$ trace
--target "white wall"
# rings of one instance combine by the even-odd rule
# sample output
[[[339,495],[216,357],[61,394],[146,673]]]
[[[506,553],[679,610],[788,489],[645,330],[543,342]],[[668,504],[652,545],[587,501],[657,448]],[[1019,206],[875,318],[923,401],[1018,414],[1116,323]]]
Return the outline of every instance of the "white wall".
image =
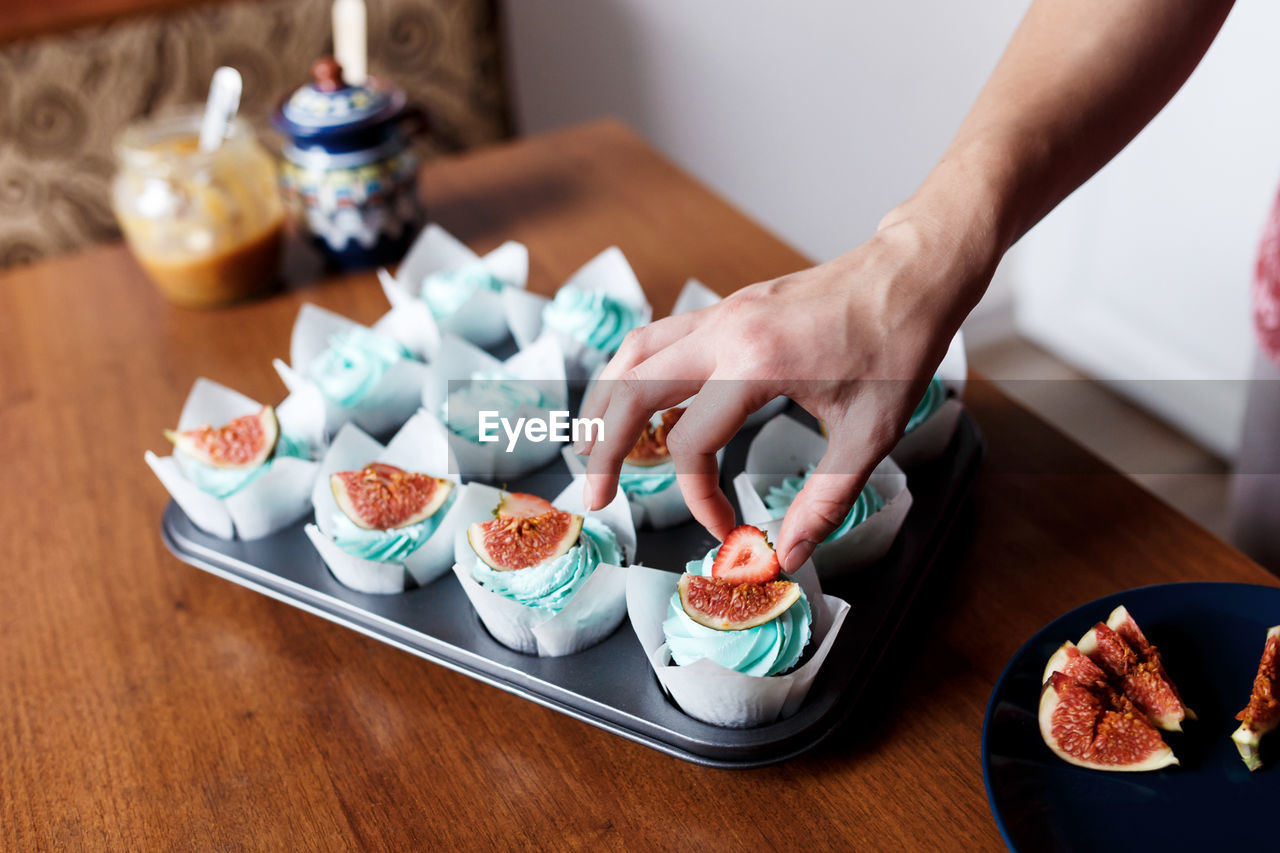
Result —
[[[1249,298],[1256,247],[1280,174],[1280,6],[1272,0],[1239,0],[1206,58],[1170,104],[1127,149],[1024,239],[1011,265],[1018,285],[1017,313],[1019,329],[1095,375],[1125,382],[1118,387],[1223,455],[1232,456],[1238,444],[1246,386],[1254,351]]]
[[[670,157],[815,260],[826,260],[855,246],[873,232],[880,217],[915,188],[947,144],[1024,11],[1028,0],[914,0],[892,3],[837,0],[507,0],[508,61],[519,130],[534,132],[608,114],[622,118]],[[993,297],[1008,299],[1009,287],[1002,280]]]
[[[896,3],[849,0],[507,0],[509,64],[519,129],[533,132],[603,115],[618,115],[683,166],[817,261],[842,253],[869,235],[883,213],[911,192],[944,148],[1028,4],[1028,0],[902,0]],[[1016,289],[1020,330],[1097,376],[1119,379],[1171,377],[1209,380],[1201,383],[1144,383],[1121,388],[1224,454],[1233,452],[1243,405],[1243,384],[1220,381],[1245,376],[1252,348],[1247,300],[1253,249],[1280,167],[1280,6],[1273,0],[1239,0],[1223,34],[1185,91],[1129,149],[1015,249],[967,329],[999,331]]]

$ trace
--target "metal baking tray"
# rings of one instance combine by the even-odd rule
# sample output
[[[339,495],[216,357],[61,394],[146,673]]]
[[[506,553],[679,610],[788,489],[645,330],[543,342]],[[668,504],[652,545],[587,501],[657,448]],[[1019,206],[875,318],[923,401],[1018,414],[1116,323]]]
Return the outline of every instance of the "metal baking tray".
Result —
[[[803,705],[795,715],[772,724],[746,729],[720,728],[688,717],[665,696],[627,620],[601,644],[563,658],[537,658],[512,651],[490,637],[451,572],[424,587],[382,597],[351,591],[336,581],[305,536],[302,521],[268,538],[249,542],[220,540],[197,529],[173,501],[162,516],[162,536],[167,547],[184,562],[625,738],[688,761],[721,768],[750,768],[783,761],[815,746],[850,713],[942,547],[972,483],[983,452],[983,439],[967,412],[962,415],[948,451],[938,460],[907,471],[914,502],[893,547],[881,562],[840,583],[824,584],[824,591],[848,600],[852,609]],[[715,542],[698,524],[691,522],[665,531],[638,531],[638,559],[650,565],[682,571],[685,561],[701,557]],[[513,489],[554,496],[571,477],[561,460],[509,486]],[[725,485],[743,466],[753,430],[745,430],[727,448],[721,475]]]

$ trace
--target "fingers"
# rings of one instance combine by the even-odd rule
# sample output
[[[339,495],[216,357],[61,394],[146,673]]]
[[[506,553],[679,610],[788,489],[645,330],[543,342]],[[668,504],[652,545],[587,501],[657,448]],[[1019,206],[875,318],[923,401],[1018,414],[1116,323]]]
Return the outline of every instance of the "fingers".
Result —
[[[719,486],[719,472],[716,453],[730,441],[743,425],[747,417],[771,397],[773,392],[764,390],[761,383],[718,379],[714,377],[704,384],[666,440],[677,471],[677,482],[684,500],[697,520],[720,540],[734,527],[735,517],[732,506]]]
[[[584,501],[588,510],[595,510],[607,505],[616,492],[620,467],[654,412],[674,406],[697,392],[703,379],[674,379],[666,378],[679,373],[678,367],[689,362],[691,356],[684,351],[690,346],[677,345],[663,350],[620,378],[611,382],[614,387],[609,397],[609,404],[603,415],[603,426],[588,461],[586,486]]]
[[[617,380],[642,363],[687,336],[696,326],[704,312],[696,311],[662,319],[649,325],[632,330],[625,337],[622,345],[593,384],[580,412],[580,416],[587,418],[601,418],[609,407],[611,397]],[[595,442],[591,440],[584,440],[575,446],[575,451],[583,455],[589,455]]]
[[[873,445],[858,442],[848,424],[841,424],[838,430],[833,428],[831,442],[819,464],[787,511],[776,547],[784,571],[794,572],[810,557],[815,547],[843,522],[879,459],[879,453]]]

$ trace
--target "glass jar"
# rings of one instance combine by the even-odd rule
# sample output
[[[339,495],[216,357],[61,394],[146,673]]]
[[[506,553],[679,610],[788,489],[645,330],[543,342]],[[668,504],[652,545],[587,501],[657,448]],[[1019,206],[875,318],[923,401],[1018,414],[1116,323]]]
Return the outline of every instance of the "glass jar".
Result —
[[[278,190],[275,162],[243,121],[234,120],[222,145],[213,152],[200,151],[197,144],[202,112],[194,110],[139,122],[126,129],[117,142],[118,172],[113,185],[113,208],[128,243],[139,262],[169,300],[188,306],[210,306],[228,303],[255,294],[277,280],[284,213]]]

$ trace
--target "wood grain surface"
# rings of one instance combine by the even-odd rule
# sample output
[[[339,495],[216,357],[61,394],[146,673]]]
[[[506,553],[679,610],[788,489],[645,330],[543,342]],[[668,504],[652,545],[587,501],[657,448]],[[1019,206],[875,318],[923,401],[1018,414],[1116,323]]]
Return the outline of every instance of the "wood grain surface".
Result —
[[[165,552],[157,526],[168,495],[142,462],[144,449],[164,450],[161,429],[174,423],[191,383],[202,374],[266,401],[285,394],[269,362],[286,351],[298,305],[310,300],[368,323],[387,308],[371,274],[337,278],[235,308],[201,313],[164,304],[122,247],[110,246],[0,276],[0,520],[0,848],[7,849],[740,849],[1000,849],[984,793],[978,750],[985,703],[1003,665],[1030,634],[1067,609],[1119,589],[1156,582],[1203,579],[1274,583],[1264,570],[1102,464],[983,381],[973,381],[966,400],[989,440],[989,454],[958,531],[869,696],[842,730],[807,756],[762,771],[709,770],[659,754],[186,566]],[[424,173],[432,216],[481,252],[514,237],[532,250],[531,287],[545,293],[603,247],[620,245],[662,315],[691,274],[722,292],[799,268],[806,260],[676,169],[618,124],[605,122],[442,161]]]

